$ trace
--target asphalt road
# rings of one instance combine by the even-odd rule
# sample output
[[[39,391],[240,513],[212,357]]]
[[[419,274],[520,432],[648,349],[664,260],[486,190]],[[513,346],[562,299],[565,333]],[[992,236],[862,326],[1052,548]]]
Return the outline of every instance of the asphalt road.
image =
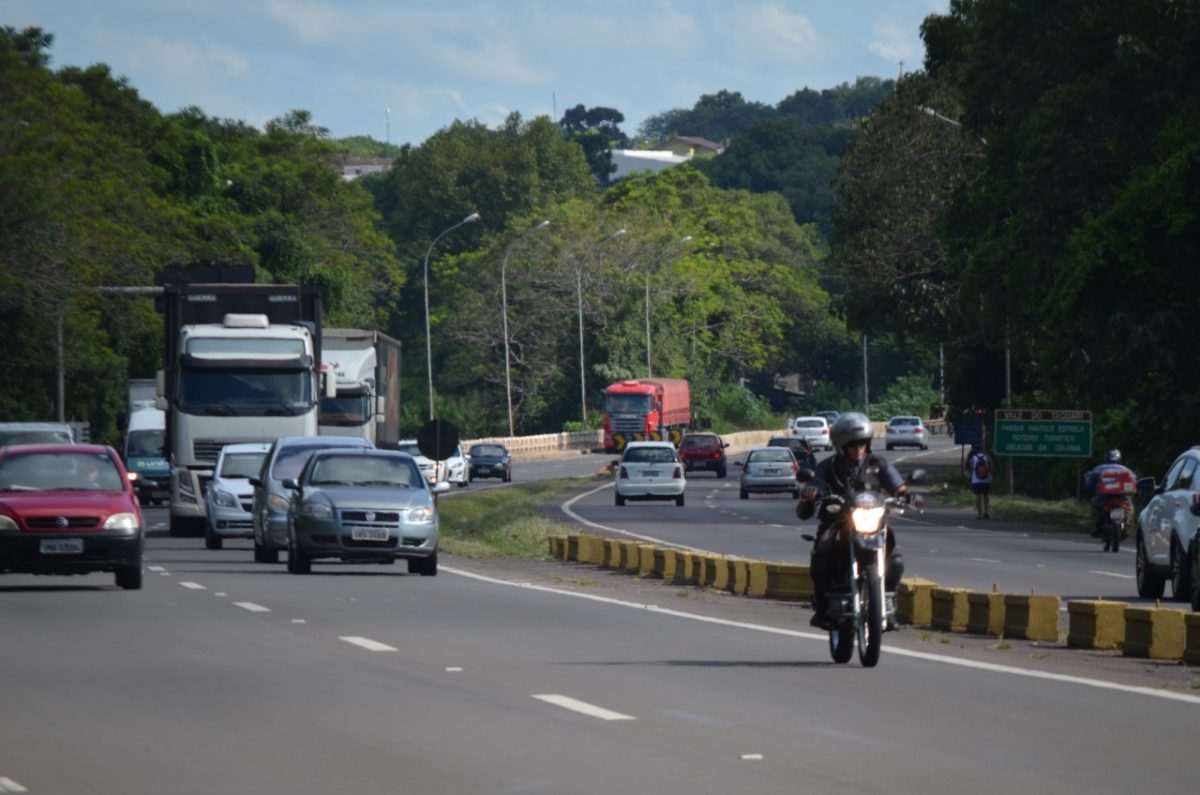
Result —
[[[461,561],[445,556],[438,578],[407,575],[404,566],[316,565],[312,576],[288,575],[283,565],[255,564],[247,541],[207,552],[201,539],[168,537],[163,509],[150,509],[146,585],[138,593],[116,590],[110,577],[0,577],[0,693],[0,793],[419,793],[806,792],[1055,793],[1180,792],[1194,785],[1193,748],[1200,698],[1188,669],[1019,645],[1002,652],[992,639],[936,639],[908,630],[888,634],[879,668],[831,664],[824,635],[807,630],[806,611],[793,605],[720,595],[552,561]],[[577,500],[571,510],[624,525],[625,532],[669,533],[693,544],[805,554],[787,497],[738,500],[736,492],[697,476],[687,506],[640,504],[616,511],[608,488]],[[971,573],[965,553],[1001,560],[1003,532],[916,525],[902,528],[912,568]],[[582,456],[517,464],[515,480],[594,471],[609,457]],[[1053,552],[1032,536],[1007,547],[1014,556],[983,570],[1022,571]],[[1061,552],[1065,577],[1088,552]]]

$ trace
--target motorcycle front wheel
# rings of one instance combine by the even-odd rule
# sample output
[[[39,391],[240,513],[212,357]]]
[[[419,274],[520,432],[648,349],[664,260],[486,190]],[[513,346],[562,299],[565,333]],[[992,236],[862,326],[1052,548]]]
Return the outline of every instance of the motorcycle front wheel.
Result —
[[[858,625],[858,642],[860,663],[865,667],[874,667],[878,662],[880,655],[883,630],[884,604],[882,589],[882,578],[879,573],[877,564],[872,564],[865,567],[860,592],[860,611]]]
[[[847,663],[851,658],[854,652],[855,630],[853,622],[849,620],[839,620],[829,632],[829,646],[832,659],[837,663]]]

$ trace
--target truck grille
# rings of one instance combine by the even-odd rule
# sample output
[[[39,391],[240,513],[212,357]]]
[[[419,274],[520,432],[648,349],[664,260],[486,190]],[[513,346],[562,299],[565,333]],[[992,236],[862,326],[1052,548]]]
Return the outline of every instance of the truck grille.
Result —
[[[612,418],[612,429],[614,433],[633,433],[645,431],[645,416],[616,416]]]
[[[219,454],[221,449],[226,445],[232,443],[226,440],[208,439],[193,439],[193,457],[198,462],[204,462],[215,463]]]

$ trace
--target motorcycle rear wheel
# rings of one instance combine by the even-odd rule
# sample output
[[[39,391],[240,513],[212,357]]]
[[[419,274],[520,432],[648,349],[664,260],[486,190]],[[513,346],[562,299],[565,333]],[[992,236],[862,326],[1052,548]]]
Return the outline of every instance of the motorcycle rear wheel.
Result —
[[[1122,526],[1117,523],[1109,522],[1107,528],[1107,537],[1105,545],[1106,551],[1110,551],[1115,553],[1119,551],[1120,542],[1122,534]]]
[[[855,630],[853,622],[849,620],[839,620],[829,632],[829,645],[831,656],[834,662],[839,664],[846,663],[850,660],[854,652]]]
[[[879,662],[883,629],[884,604],[881,580],[876,563],[864,568],[862,587],[860,591],[860,612],[858,624],[858,641],[860,662],[865,667],[873,667]]]

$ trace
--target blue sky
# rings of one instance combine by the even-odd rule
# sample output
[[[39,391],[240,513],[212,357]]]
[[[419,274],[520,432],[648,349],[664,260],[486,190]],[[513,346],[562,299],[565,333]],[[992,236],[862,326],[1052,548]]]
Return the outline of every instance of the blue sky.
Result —
[[[800,88],[825,89],[864,75],[890,77],[920,67],[924,52],[918,27],[926,15],[948,10],[946,0],[452,0],[0,0],[0,24],[20,29],[35,25],[53,34],[52,67],[106,63],[164,113],[194,104],[211,116],[238,119],[257,127],[294,109],[306,109],[336,137],[364,134],[394,143],[418,144],[456,119],[474,119],[495,127],[513,110],[525,117],[556,116],[576,105],[614,107],[625,115],[624,131],[632,136],[646,116],[675,108],[691,108],[701,95],[726,89],[771,106]]]

